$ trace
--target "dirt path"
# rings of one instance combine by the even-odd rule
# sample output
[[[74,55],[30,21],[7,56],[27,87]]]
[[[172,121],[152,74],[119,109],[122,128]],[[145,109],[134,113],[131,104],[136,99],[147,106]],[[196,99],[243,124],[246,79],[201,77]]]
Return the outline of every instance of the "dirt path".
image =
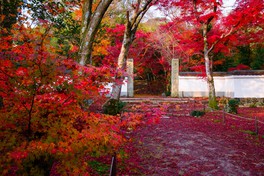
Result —
[[[257,142],[253,136],[240,132],[236,129],[225,126],[220,123],[216,123],[207,118],[177,117],[165,118],[167,117],[161,119],[160,123],[143,127],[137,130],[133,135],[134,140],[133,145],[135,152],[132,156],[137,159],[140,170],[130,175],[155,175],[159,176],[194,175],[206,175],[219,176],[230,175],[234,176],[253,175],[264,175],[264,146],[263,142]]]

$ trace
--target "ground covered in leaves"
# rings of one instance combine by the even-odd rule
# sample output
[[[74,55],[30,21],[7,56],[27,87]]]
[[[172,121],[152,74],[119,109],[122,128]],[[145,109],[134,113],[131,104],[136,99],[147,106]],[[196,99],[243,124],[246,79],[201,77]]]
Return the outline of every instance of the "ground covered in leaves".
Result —
[[[125,163],[129,169],[125,175],[160,175],[164,176],[179,175],[254,175],[264,175],[264,149],[263,134],[258,136],[247,132],[251,130],[243,130],[243,126],[235,125],[240,123],[230,117],[226,117],[225,122],[222,121],[222,115],[215,113],[207,113],[204,117],[198,118],[187,116],[167,116],[165,115],[161,118],[159,123],[146,125],[139,128],[128,136],[133,142],[127,148],[130,154],[130,159]]]

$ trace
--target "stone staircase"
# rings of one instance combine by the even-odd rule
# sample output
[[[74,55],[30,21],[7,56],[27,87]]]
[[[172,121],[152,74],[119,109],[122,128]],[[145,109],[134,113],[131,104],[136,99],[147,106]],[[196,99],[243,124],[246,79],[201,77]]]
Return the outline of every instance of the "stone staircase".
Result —
[[[125,106],[124,111],[133,112],[133,111],[142,112],[146,112],[146,107],[145,109],[140,109],[141,105],[146,106],[148,110],[147,111],[151,111],[154,108],[160,108],[164,109],[165,112],[164,117],[183,117],[190,116],[190,112],[194,110],[203,110],[207,107],[207,103],[208,102],[203,99],[187,98],[121,98],[120,100],[127,103],[126,108]]]

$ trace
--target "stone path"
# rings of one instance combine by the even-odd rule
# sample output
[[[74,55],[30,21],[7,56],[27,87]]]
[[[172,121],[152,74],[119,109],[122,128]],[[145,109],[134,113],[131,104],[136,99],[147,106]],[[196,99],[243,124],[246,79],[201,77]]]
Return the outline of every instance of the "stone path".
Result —
[[[184,119],[180,118],[161,119],[160,123],[156,125],[150,125],[139,130],[134,134],[136,139],[133,144],[136,150],[141,168],[137,175],[162,175],[166,176],[173,175],[235,175],[239,176],[244,175],[264,175],[264,144],[255,144],[254,139],[249,139],[244,135],[238,132],[223,128],[216,125],[204,122],[201,120],[195,121],[189,117]]]
[[[223,176],[227,175],[238,176],[264,175],[264,142],[256,140],[254,136],[243,133],[237,129],[228,127],[222,124],[212,121],[210,116],[206,116],[202,118],[196,118],[188,116],[172,116],[166,116],[157,124],[148,125],[139,129],[131,136],[135,139],[131,146],[134,148],[133,156],[138,163],[139,169],[127,174],[130,175],[150,175],[161,176],[194,175],[202,175]]]

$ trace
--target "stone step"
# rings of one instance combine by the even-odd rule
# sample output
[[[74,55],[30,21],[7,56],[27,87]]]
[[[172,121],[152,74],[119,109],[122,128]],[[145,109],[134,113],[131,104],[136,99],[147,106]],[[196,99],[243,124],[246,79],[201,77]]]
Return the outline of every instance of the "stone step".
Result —
[[[171,107],[176,106],[193,107],[191,108],[196,107],[206,106],[208,104],[200,101],[194,102],[195,101],[181,100],[176,100],[170,101],[159,99],[151,100],[153,99],[147,100],[149,99],[122,99],[120,100],[128,104],[126,105],[129,106],[144,104],[150,106],[167,106]]]
[[[184,107],[188,108],[188,107],[192,108],[199,107],[203,107],[207,105],[201,104],[194,104],[196,105],[190,104],[175,104],[171,103],[167,104],[155,103],[127,103],[126,106],[128,107],[144,105],[151,107],[164,107],[173,108]]]
[[[193,98],[120,98],[121,101],[129,103],[140,103],[144,102],[159,103],[187,103],[191,101],[195,101],[194,100]]]
[[[163,112],[165,113],[161,116],[174,117],[189,117],[191,113],[188,111],[189,112],[183,111],[184,112],[179,111],[177,112]],[[151,111],[137,111],[137,113],[144,113],[142,114],[146,113],[153,112]],[[135,112],[133,111],[125,111],[127,110],[123,111],[124,112]]]
[[[122,101],[127,103],[125,107],[124,108],[124,112],[136,112],[140,113],[153,112],[151,108],[161,108],[165,107],[164,114],[164,116],[171,117],[183,117],[190,116],[190,112],[194,110],[204,110],[202,109],[206,108],[206,104],[203,101],[199,100],[195,100],[194,98],[121,98],[121,102]],[[147,107],[141,108],[141,104],[142,104]]]
[[[186,116],[190,116],[190,111],[177,111],[173,112],[164,112],[164,115],[163,116],[173,117]],[[144,113],[153,112],[150,110],[144,111],[142,110],[138,110],[137,113]],[[125,110],[122,112],[133,112],[135,111]]]
[[[191,113],[166,113],[165,117],[166,116],[171,117],[184,117],[188,116],[189,118],[190,114]]]
[[[202,109],[206,109],[206,107],[202,106],[194,106],[196,107],[188,106],[168,106],[170,107],[165,107],[166,109],[166,111],[176,111],[187,110]],[[136,105],[127,105],[123,108],[126,109],[138,109],[140,108]],[[165,106],[159,105],[147,105],[149,109],[156,108],[163,108]]]

